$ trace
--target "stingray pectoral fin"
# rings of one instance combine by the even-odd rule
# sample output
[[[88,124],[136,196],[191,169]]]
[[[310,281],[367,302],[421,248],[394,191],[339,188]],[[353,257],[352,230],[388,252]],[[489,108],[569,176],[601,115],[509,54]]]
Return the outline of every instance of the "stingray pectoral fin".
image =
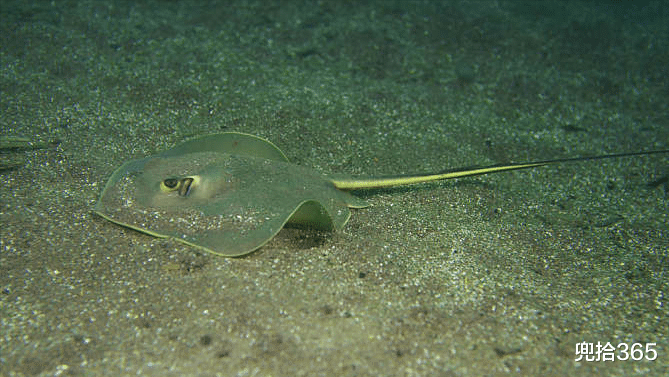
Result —
[[[143,233],[154,237],[161,238],[166,238],[170,237],[170,236],[136,226],[132,225],[133,224],[123,222],[113,218],[113,217],[109,216],[102,212],[94,208],[93,212],[106,220],[121,226]]]
[[[279,232],[287,221],[288,217],[274,219],[254,229],[248,229],[241,227],[232,231],[225,231],[221,229],[212,229],[197,231],[193,233],[185,234],[177,229],[158,230],[153,227],[134,225],[132,221],[125,221],[94,209],[95,213],[107,220],[121,226],[158,238],[170,238],[176,241],[216,255],[230,257],[237,257],[249,254],[263,246]]]
[[[309,200],[300,204],[299,206],[289,219],[287,225],[298,227],[304,227],[313,229],[329,231],[342,228],[350,217],[350,210],[342,217],[335,219],[320,202],[313,200]]]
[[[275,145],[268,140],[249,134],[234,132],[225,132],[191,139],[159,154],[158,156],[163,157],[181,156],[192,153],[207,152],[225,153],[233,155],[254,157],[277,161],[289,162],[284,153]]]
[[[330,213],[333,208],[328,209],[317,200],[305,200],[297,205],[293,210],[281,215],[268,217],[251,227],[241,224],[231,224],[232,228],[226,231],[214,230],[201,232],[193,237],[174,237],[179,241],[218,255],[232,257],[242,256],[250,253],[263,246],[279,233],[284,226],[289,225],[305,226],[322,230],[341,229],[350,216],[350,211],[345,206],[336,213]]]
[[[284,226],[291,225],[306,226],[323,230],[340,229],[350,216],[350,211],[345,207],[346,213],[332,217],[325,207],[315,200],[306,200],[295,207],[293,211],[281,216],[277,216],[257,224],[253,227],[243,226],[231,231],[210,230],[188,237],[173,237],[178,241],[220,256],[237,257],[248,254],[262,247],[275,237]],[[143,228],[138,230],[146,232]]]
[[[243,223],[231,222],[224,224],[222,228],[197,229],[193,232],[184,232],[184,229],[176,228],[163,228],[151,223],[157,220],[154,216],[148,215],[142,211],[124,210],[107,213],[96,210],[94,212],[109,221],[124,227],[159,238],[170,238],[176,241],[216,255],[230,257],[240,257],[251,253],[263,246],[278,234],[283,227],[288,224],[326,230],[341,229],[351,215],[346,207],[344,213],[333,216],[316,200],[308,200],[299,204],[293,211],[286,214],[262,221],[251,227]],[[146,216],[138,220],[136,218],[140,216]]]

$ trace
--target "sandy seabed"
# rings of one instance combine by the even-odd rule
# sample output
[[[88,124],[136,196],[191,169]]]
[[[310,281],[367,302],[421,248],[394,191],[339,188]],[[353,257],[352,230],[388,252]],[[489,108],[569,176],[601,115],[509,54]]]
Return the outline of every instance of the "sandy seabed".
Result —
[[[34,142],[3,148],[0,193],[0,376],[94,375],[197,376],[661,376],[669,364],[667,155],[578,163],[401,188],[354,193],[372,205],[356,211],[340,233],[287,228],[259,251],[237,260],[210,255],[168,239],[158,239],[109,223],[91,211],[108,178],[124,161],[154,154],[191,137],[226,131],[246,132],[272,140],[294,162],[323,172],[371,176],[420,173],[467,166],[668,148],[669,132],[669,23],[663,2],[646,2],[645,6],[504,1],[418,2],[235,2],[39,2],[3,1],[1,5],[0,127],[2,137],[19,136]],[[578,345],[612,344],[616,361],[576,361]],[[622,360],[624,346],[642,345],[642,360]]]

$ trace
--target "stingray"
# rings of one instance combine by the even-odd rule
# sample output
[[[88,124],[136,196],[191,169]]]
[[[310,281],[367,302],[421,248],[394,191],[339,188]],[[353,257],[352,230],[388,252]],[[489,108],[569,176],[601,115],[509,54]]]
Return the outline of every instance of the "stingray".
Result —
[[[94,212],[114,223],[157,237],[168,237],[218,255],[234,257],[250,253],[268,243],[286,224],[323,230],[341,230],[351,216],[350,208],[363,208],[369,205],[364,200],[350,194],[354,190],[373,189],[537,167],[557,163],[669,152],[668,150],[569,158],[458,169],[430,174],[373,178],[327,177],[312,169],[290,163],[282,151],[269,141],[249,134],[229,132],[192,139],[159,154],[125,163],[113,173],[94,208]]]

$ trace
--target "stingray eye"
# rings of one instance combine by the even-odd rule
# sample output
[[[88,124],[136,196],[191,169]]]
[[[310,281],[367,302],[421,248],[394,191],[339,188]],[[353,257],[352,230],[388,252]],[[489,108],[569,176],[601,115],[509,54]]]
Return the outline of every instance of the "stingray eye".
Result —
[[[180,181],[178,179],[174,178],[169,178],[162,181],[160,187],[162,192],[171,192],[177,190],[179,186]]]
[[[176,191],[179,196],[183,197],[187,197],[191,192],[193,188],[197,187],[201,180],[200,176],[191,176],[183,178],[169,178],[162,181],[160,185],[160,188],[163,193],[170,193]]]

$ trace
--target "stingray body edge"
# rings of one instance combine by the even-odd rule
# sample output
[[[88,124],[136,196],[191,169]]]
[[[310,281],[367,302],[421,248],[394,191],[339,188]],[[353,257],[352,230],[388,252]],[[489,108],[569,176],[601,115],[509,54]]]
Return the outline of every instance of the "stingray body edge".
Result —
[[[318,204],[318,202],[310,201],[305,201],[297,207],[291,216],[279,227],[276,230],[273,235],[262,242],[257,244],[255,247],[234,252],[227,252],[224,250],[219,250],[216,248],[204,246],[197,243],[180,238],[172,235],[168,235],[146,229],[126,222],[120,221],[96,209],[93,212],[104,219],[120,226],[154,237],[162,239],[172,239],[177,242],[191,246],[203,251],[216,255],[226,257],[240,257],[251,253],[264,246],[288,224],[292,224],[293,215],[297,213],[306,205],[313,203]],[[305,226],[314,227],[314,224],[310,223],[303,223],[301,220],[295,223],[300,226]],[[332,230],[330,229],[321,229],[324,230]]]

